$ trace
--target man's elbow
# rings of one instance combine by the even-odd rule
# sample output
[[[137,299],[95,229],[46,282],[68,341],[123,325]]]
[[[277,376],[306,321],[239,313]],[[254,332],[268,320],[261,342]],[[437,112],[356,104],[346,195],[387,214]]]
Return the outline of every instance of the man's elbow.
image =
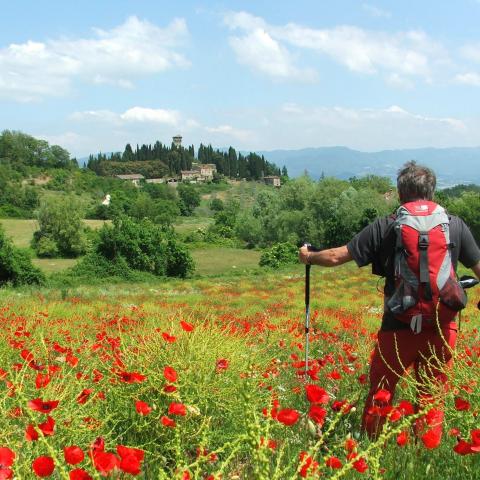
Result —
[[[353,259],[352,258],[346,246],[341,246],[343,247],[334,248],[330,250],[330,254],[328,260],[328,266],[335,267],[343,264]]]

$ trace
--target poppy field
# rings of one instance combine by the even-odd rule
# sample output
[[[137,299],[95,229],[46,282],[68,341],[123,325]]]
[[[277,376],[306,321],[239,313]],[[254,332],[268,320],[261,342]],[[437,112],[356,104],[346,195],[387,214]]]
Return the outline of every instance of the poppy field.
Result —
[[[409,373],[399,383],[393,405],[389,405],[388,391],[378,391],[373,414],[387,419],[379,438],[371,441],[360,432],[363,403],[368,390],[368,364],[381,318],[382,296],[368,270],[348,265],[332,270],[317,268],[312,269],[310,356],[305,370],[304,297],[304,269],[300,266],[274,273],[145,284],[106,285],[101,287],[78,287],[73,292],[5,290],[0,293],[0,479],[132,479],[290,479],[305,478],[444,479],[476,479],[480,478],[480,319],[473,300],[463,314],[453,365],[444,372],[449,381],[447,390],[435,392],[432,404],[418,411],[415,407],[415,381]],[[440,408],[446,412],[442,437],[430,433]],[[416,437],[411,427],[420,419],[427,426],[422,437]],[[478,292],[472,292],[471,297],[478,300]]]

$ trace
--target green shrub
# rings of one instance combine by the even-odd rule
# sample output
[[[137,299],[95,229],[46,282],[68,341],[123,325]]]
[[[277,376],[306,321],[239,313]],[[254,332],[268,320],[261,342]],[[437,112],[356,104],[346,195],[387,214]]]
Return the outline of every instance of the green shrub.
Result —
[[[43,284],[45,278],[42,272],[32,264],[30,256],[27,251],[16,248],[10,240],[5,235],[2,228],[0,226],[0,285],[10,284],[14,286],[29,284]]]
[[[283,265],[292,264],[298,262],[298,249],[294,244],[290,243],[278,243],[263,252],[260,258],[259,265],[262,266],[274,268],[278,268]]]
[[[53,258],[58,257],[59,253],[57,245],[53,239],[47,236],[44,236],[39,238],[36,242],[36,253],[39,258]]]
[[[170,276],[185,277],[194,271],[194,262],[186,247],[179,242],[171,228],[156,225],[147,219],[136,221],[128,217],[119,217],[113,220],[113,225],[104,225],[98,234],[98,239],[91,252],[82,259],[74,271],[82,275],[90,275],[96,277],[115,276],[130,279],[134,271],[146,272],[158,276]]]
[[[211,200],[210,205],[210,209],[213,211],[218,212],[223,210],[224,208],[224,203],[221,199],[217,198],[215,198]]]
[[[81,207],[78,201],[74,197],[68,196],[60,198],[48,198],[43,201],[38,212],[38,220],[40,229],[34,233],[34,237],[32,243],[32,247],[38,252],[39,242],[46,237],[55,243],[57,249],[60,255],[66,257],[76,257],[82,254],[86,251],[86,241],[84,233],[83,216]]]

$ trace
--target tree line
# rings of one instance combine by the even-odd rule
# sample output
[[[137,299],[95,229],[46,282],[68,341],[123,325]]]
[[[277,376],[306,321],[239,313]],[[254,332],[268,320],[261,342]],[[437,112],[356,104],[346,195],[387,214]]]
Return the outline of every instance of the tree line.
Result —
[[[102,176],[130,173],[139,173],[149,178],[180,175],[181,171],[190,171],[196,161],[201,164],[215,164],[218,175],[233,179],[242,178],[249,180],[257,180],[270,175],[287,176],[288,172],[285,167],[281,170],[274,164],[266,160],[263,155],[252,153],[245,155],[237,151],[231,146],[225,151],[215,149],[210,145],[200,144],[198,151],[198,159],[195,158],[195,149],[193,145],[187,147],[177,146],[172,143],[169,147],[157,140],[153,145],[149,144],[138,145],[133,149],[131,144],[127,144],[123,152],[117,152],[108,154],[100,153],[96,155],[90,155],[87,162],[87,168]]]

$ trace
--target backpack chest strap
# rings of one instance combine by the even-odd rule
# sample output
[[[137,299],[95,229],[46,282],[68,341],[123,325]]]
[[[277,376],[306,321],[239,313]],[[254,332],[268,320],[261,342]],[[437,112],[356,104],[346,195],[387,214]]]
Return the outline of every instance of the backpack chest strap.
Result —
[[[429,267],[428,258],[429,236],[429,232],[419,232],[418,240],[419,256],[419,277],[420,283],[424,288],[423,292],[424,294],[424,298],[428,301],[432,300],[432,290],[430,282]]]

